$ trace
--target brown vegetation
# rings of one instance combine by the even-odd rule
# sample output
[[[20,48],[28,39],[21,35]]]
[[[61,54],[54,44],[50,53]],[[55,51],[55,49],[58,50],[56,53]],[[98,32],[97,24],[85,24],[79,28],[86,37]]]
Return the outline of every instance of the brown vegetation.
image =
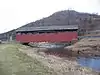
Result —
[[[85,56],[100,56],[100,38],[85,38],[83,39],[71,46],[66,47],[65,49],[75,53],[78,55]]]

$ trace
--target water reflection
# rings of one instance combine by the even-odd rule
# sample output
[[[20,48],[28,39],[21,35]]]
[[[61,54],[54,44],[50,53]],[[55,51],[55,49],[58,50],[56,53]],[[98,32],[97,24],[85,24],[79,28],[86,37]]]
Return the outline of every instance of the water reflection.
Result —
[[[89,67],[93,69],[93,70],[100,71],[100,57],[94,58],[86,58],[80,57],[82,58],[78,58],[78,60],[77,60],[80,65],[83,66]]]
[[[39,43],[30,43],[29,45],[33,46],[34,47],[39,47],[51,49],[54,48],[63,48],[70,45],[69,43],[51,43],[45,42],[41,42]]]

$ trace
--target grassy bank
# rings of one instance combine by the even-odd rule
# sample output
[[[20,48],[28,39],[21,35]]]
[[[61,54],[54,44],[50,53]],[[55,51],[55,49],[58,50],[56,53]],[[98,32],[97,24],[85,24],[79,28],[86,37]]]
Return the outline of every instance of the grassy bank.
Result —
[[[12,43],[9,43],[5,44],[0,44],[0,75],[97,75],[97,73],[96,72],[92,72],[92,70],[85,68],[83,68],[77,65],[78,64],[74,61],[65,60],[61,58],[55,56],[49,55],[51,56],[47,55],[43,54],[43,55],[36,53],[35,50],[39,49],[37,48],[32,48],[25,46],[24,46],[20,44]]]
[[[25,54],[18,50],[19,47],[20,49],[21,45],[19,44],[1,44],[0,47],[0,75],[51,75],[51,71],[48,69],[49,68],[40,63],[37,59],[33,59]]]

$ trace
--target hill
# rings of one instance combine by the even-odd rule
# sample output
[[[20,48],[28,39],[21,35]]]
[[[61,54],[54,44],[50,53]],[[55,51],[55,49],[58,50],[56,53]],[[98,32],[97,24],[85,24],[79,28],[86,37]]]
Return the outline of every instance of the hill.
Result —
[[[33,27],[38,26],[43,26],[47,25],[45,26],[49,25],[53,26],[51,25],[77,25],[75,24],[79,25],[79,32],[83,32],[79,34],[82,35],[80,34],[84,34],[84,32],[94,30],[99,30],[100,28],[100,24],[99,26],[100,22],[100,16],[96,14],[92,14],[79,12],[72,10],[63,10],[65,11],[60,11],[56,12],[48,17],[38,20],[34,22],[32,22],[22,26],[23,27],[30,27],[35,26]],[[10,31],[6,33],[0,34],[0,39],[2,39],[2,37],[7,39],[7,35],[9,34],[13,34],[11,33],[15,34],[15,31],[13,30],[11,31]]]

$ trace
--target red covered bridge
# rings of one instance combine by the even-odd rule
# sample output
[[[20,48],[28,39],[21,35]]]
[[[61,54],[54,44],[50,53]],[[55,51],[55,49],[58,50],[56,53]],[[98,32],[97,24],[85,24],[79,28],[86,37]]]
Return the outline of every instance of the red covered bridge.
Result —
[[[69,42],[75,39],[77,39],[78,33],[77,35],[78,26],[76,25],[64,25],[62,26],[45,26],[31,27],[23,27],[16,30],[16,41],[23,43],[36,42]]]

